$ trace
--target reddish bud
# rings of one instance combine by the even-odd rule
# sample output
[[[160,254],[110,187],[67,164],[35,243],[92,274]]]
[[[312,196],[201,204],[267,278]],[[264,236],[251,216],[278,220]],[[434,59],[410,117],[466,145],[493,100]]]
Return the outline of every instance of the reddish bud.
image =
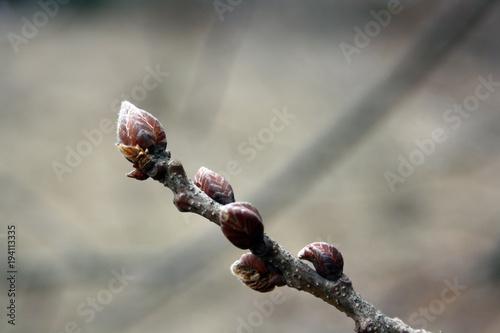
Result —
[[[341,254],[334,246],[321,242],[316,242],[306,246],[299,252],[298,257],[301,259],[309,261],[313,264],[317,272],[323,277],[330,280],[337,280],[342,276],[343,268],[343,259]]]
[[[282,286],[286,284],[284,277],[276,268],[266,263],[258,257],[250,253],[245,254],[231,266],[232,273],[242,282],[249,287],[260,292],[270,292],[277,286]]]
[[[220,223],[222,231],[228,240],[237,247],[243,249],[249,249],[255,247],[263,242],[264,228],[260,214],[255,207],[248,203],[236,202],[222,206],[220,213]]]
[[[124,101],[121,106],[118,119],[117,129],[118,147],[124,156],[131,162],[136,169],[127,174],[128,177],[134,178],[140,180],[144,180],[149,177],[145,170],[150,174],[154,174],[157,172],[152,159],[149,155],[150,153],[163,152],[165,151],[167,144],[166,136],[163,128],[160,122],[153,116],[149,113],[136,107],[131,103]]]
[[[204,167],[201,167],[196,174],[194,178],[194,182],[196,186],[197,186],[211,198],[217,202],[224,205],[235,201],[232,187],[226,179],[220,175]]]
[[[180,212],[187,212],[191,211],[191,207],[194,205],[193,199],[184,193],[178,193],[180,194],[175,194],[173,202]]]
[[[167,139],[162,125],[154,116],[147,112],[138,108],[127,101],[123,101],[121,107],[118,118],[117,133],[119,143],[126,146],[138,146],[144,150],[148,149],[151,150],[153,146],[160,150],[165,150],[167,145]]]
[[[133,178],[139,180],[145,180],[150,177],[149,176],[137,168],[133,170],[126,174],[127,177]],[[134,166],[135,167],[136,167],[135,163]]]

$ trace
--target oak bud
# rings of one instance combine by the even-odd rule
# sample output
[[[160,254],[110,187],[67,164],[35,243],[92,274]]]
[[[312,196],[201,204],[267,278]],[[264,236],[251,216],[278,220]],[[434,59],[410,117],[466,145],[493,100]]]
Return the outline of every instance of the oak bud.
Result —
[[[167,141],[165,132],[160,121],[148,112],[138,108],[129,102],[127,101],[123,101],[119,113],[117,129],[117,134],[119,143],[128,146],[138,146],[144,150],[148,149],[151,151],[153,146],[154,147],[161,150],[165,150],[167,146]]]
[[[260,214],[255,207],[248,203],[236,202],[222,206],[220,212],[220,224],[223,233],[230,242],[237,247],[243,249],[250,249],[255,247],[263,242],[264,228]]]
[[[193,199],[188,196],[187,194],[183,193],[179,193],[174,195],[173,204],[177,207],[180,212],[187,212],[191,211],[191,209],[194,203]]]
[[[150,176],[146,173],[155,174],[155,167],[153,159],[148,155],[158,153],[164,153],[167,145],[167,141],[164,129],[160,122],[153,116],[149,113],[140,109],[128,102],[122,102],[118,118],[117,129],[117,137],[118,141],[117,146],[126,159],[133,163],[135,169],[126,175],[139,180],[145,180]],[[165,153],[169,156],[168,152]]]
[[[211,198],[217,202],[223,205],[234,202],[234,193],[232,188],[228,181],[222,176],[207,168],[201,167],[196,174],[194,178],[194,182],[196,186],[197,186]]]
[[[274,267],[266,263],[258,257],[250,253],[246,253],[237,261],[231,266],[232,273],[243,283],[254,290],[264,293],[272,291],[277,286],[282,286],[286,284],[285,280],[281,272]]]
[[[299,259],[310,261],[321,276],[329,280],[337,280],[342,276],[343,270],[343,258],[340,252],[333,246],[323,242],[316,242],[308,245],[301,250],[298,255]]]

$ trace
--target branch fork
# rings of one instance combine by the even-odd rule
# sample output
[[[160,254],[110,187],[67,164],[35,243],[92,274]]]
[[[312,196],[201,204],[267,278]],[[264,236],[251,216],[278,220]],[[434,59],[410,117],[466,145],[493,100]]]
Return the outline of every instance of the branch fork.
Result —
[[[232,187],[223,177],[204,167],[200,168],[193,180],[188,177],[180,161],[171,158],[171,153],[167,149],[167,140],[163,126],[154,116],[128,102],[124,101],[121,106],[117,127],[118,147],[124,157],[132,163],[134,168],[127,176],[139,180],[154,179],[170,189],[174,195],[173,204],[182,212],[191,212],[202,216],[219,226],[227,239],[237,248],[251,250],[231,265],[231,271],[242,283],[259,292],[270,292],[276,287],[286,286],[312,294],[340,310],[355,321],[355,332],[406,333],[431,333],[425,330],[413,329],[397,318],[389,318],[365,300],[354,290],[351,280],[343,272],[344,261],[340,252],[333,246],[325,243],[317,242],[308,245],[300,251],[297,258],[289,253],[265,233],[261,215],[255,207],[249,203],[235,201]],[[303,260],[311,262],[315,269],[307,265]]]

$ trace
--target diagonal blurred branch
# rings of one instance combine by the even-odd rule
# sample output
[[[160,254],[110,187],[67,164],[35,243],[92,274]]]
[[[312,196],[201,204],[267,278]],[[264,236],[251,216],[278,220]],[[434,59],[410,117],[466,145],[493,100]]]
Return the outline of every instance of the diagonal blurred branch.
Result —
[[[295,154],[271,175],[261,183],[264,188],[257,188],[251,196],[251,201],[267,216],[278,212],[295,200],[314,184],[314,179],[320,179],[326,170],[343,159],[348,152],[367,137],[372,130],[394,109],[394,105],[404,99],[408,92],[450,52],[452,48],[462,41],[466,35],[480,19],[495,1],[462,1],[453,5],[444,1],[415,30],[419,33],[415,37],[416,41],[407,51],[398,64],[363,96],[340,112],[341,118],[334,117],[326,121],[326,125],[313,140]]]
[[[240,5],[231,12],[227,12],[222,22],[215,15],[210,22],[210,30],[205,41],[205,46],[200,56],[194,81],[185,99],[185,103],[179,125],[187,129],[194,123],[204,123],[197,131],[190,133],[200,142],[209,133],[215,116],[223,98],[238,51],[240,47],[249,22],[253,14],[254,2],[249,2]]]

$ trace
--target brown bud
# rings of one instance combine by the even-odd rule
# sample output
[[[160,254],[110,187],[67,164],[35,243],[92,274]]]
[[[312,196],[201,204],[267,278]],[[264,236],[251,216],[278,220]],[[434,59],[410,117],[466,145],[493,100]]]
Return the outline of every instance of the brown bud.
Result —
[[[144,180],[149,177],[146,171],[151,174],[150,171],[155,175],[156,171],[152,158],[148,157],[150,153],[165,152],[167,144],[166,136],[163,128],[160,122],[153,116],[149,113],[136,107],[131,103],[124,101],[121,106],[118,119],[117,129],[118,147],[124,156],[128,160],[133,163],[136,169],[127,174],[128,177],[134,178],[140,180]]]
[[[220,175],[204,167],[201,167],[196,174],[194,178],[194,182],[196,186],[197,186],[211,198],[217,202],[224,205],[235,201],[232,187],[226,179]]]
[[[133,170],[126,174],[127,177],[132,178],[139,180],[145,180],[149,178],[149,176],[137,168]],[[134,167],[136,167],[136,164],[134,164]]]
[[[243,283],[253,289],[260,292],[270,292],[277,286],[282,286],[286,284],[284,277],[276,268],[266,263],[256,256],[251,253],[245,254],[231,266],[232,273]]]
[[[248,203],[236,202],[222,206],[220,212],[220,223],[222,231],[228,240],[237,247],[243,249],[250,249],[255,247],[263,242],[264,228],[260,214],[255,207]]]
[[[192,207],[194,203],[192,198],[191,198],[186,194],[184,193],[174,194],[174,198],[173,202],[180,212],[187,212],[191,211],[191,207]]]
[[[326,279],[332,280],[336,280],[342,276],[343,268],[343,259],[341,253],[333,246],[323,242],[316,242],[306,246],[299,252],[298,257],[301,259],[309,261],[313,264],[317,272]]]
[[[148,151],[143,149],[139,146],[138,145],[134,146],[128,146],[120,143],[116,143],[119,149],[126,159],[128,160],[134,164],[137,164],[141,156],[148,154]],[[133,166],[136,167],[135,165]]]
[[[123,101],[121,107],[118,118],[117,133],[119,143],[126,146],[138,146],[144,150],[148,149],[151,151],[153,147],[159,150],[165,150],[167,145],[167,139],[163,127],[159,121],[149,113],[136,107],[128,101]]]

